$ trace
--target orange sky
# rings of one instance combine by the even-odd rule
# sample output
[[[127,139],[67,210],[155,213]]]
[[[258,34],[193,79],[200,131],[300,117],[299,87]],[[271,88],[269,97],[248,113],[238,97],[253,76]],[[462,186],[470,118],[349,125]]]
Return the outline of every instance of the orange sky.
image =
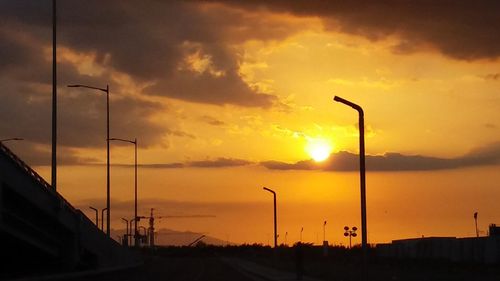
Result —
[[[500,130],[498,115],[500,108],[498,49],[488,47],[497,35],[480,26],[476,16],[465,21],[471,29],[481,30],[481,39],[459,27],[463,14],[430,5],[425,17],[408,7],[395,7],[402,15],[395,15],[381,5],[359,10],[341,7],[334,1],[322,10],[314,0],[308,9],[298,9],[304,1],[251,4],[224,1],[148,3],[141,5],[133,1],[106,3],[102,9],[109,12],[109,21],[101,20],[98,13],[76,14],[72,6],[92,10],[76,0],[60,6],[59,76],[60,115],[59,126],[59,192],[87,213],[89,203],[102,209],[105,198],[105,147],[104,98],[96,93],[68,88],[66,84],[83,83],[101,87],[109,82],[111,91],[111,137],[139,139],[139,189],[141,214],[153,207],[162,215],[191,214],[214,214],[217,218],[161,220],[159,227],[205,232],[212,236],[237,242],[268,242],[272,229],[272,197],[261,189],[263,185],[278,191],[279,231],[281,239],[288,232],[288,242],[297,241],[300,229],[304,225],[304,240],[317,243],[322,239],[322,222],[327,219],[327,239],[335,243],[346,243],[342,230],[344,225],[359,226],[359,179],[351,160],[358,153],[357,114],[352,109],[332,101],[335,94],[362,105],[366,112],[366,153],[375,157],[368,162],[367,191],[369,241],[373,243],[418,236],[469,236],[474,234],[473,213],[478,210],[480,229],[485,231],[489,223],[500,222],[496,215],[500,210],[494,199],[499,198]],[[50,13],[27,2],[23,7],[5,4],[10,13],[0,31],[0,46],[10,60],[0,67],[3,104],[0,108],[1,118],[14,121],[0,125],[0,137],[24,137],[26,141],[7,144],[50,182],[50,28]],[[122,227],[120,217],[132,217],[133,171],[130,166],[112,166],[112,228]],[[112,144],[112,164],[133,164],[133,146]],[[331,149],[332,156],[320,167],[309,160],[319,143]],[[468,9],[457,5],[456,11]],[[356,23],[357,16],[365,19]]]

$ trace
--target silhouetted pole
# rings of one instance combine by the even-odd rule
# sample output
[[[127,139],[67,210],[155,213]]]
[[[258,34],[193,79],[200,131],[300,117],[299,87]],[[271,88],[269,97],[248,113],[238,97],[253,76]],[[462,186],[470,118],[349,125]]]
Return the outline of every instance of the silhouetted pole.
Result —
[[[89,208],[95,211],[95,220],[96,218],[95,222],[97,228],[98,226],[98,209],[95,208],[91,206],[89,206]]]
[[[274,210],[274,248],[278,247],[277,246],[277,216],[276,199],[276,192],[266,187],[263,187],[263,189],[267,191],[272,193],[273,194]]]
[[[128,245],[131,245],[132,241],[132,224],[135,220],[135,218],[131,218],[129,224],[130,222],[129,226],[130,234],[130,244]]]
[[[134,246],[139,246],[138,239],[139,239],[138,234],[137,223],[138,219],[137,210],[138,198],[137,194],[138,192],[137,187],[138,181],[137,183],[138,175],[137,177],[138,166],[137,147],[138,147],[137,138],[134,139],[135,156],[134,171],[135,175],[134,182]]]
[[[351,107],[358,111],[359,115],[359,148],[360,170],[361,210],[361,223],[362,241],[362,245],[363,253],[365,261],[366,261],[368,255],[367,234],[367,229],[366,206],[366,197],[365,174],[365,153],[364,130],[364,113],[362,108],[358,105],[337,96],[335,96],[334,101],[342,103]]]
[[[325,219],[323,226],[323,237],[324,237],[323,241],[326,241],[326,226],[327,222]]]
[[[103,208],[101,211],[101,229],[104,233],[104,212],[107,211],[107,208]]]
[[[126,243],[128,247],[129,231],[129,220],[128,220],[124,218],[120,218],[125,222],[126,228],[126,234],[124,236],[123,242],[127,241],[126,242],[128,243]]]
[[[135,192],[134,207],[134,245],[138,245],[137,221],[138,220],[137,213],[137,166],[138,168],[137,161],[137,137],[133,140],[122,139],[118,138],[111,138],[110,141],[118,141],[130,143],[134,144],[135,151],[134,155],[135,155],[134,167],[135,173],[135,181],[134,188]]]
[[[76,84],[78,85],[68,85],[68,87],[80,87],[92,89],[104,92],[106,93],[106,102],[107,124],[107,138],[106,136],[107,144],[107,166],[106,164],[107,172],[107,197],[106,202],[107,214],[107,218],[106,222],[107,226],[106,232],[109,238],[110,236],[110,148],[109,131],[110,133],[109,126],[109,85],[106,85],[106,88],[101,88],[84,85]]]
[[[285,232],[285,246],[287,246],[287,238],[288,232]]]
[[[301,227],[300,236],[300,242],[302,242],[302,234],[304,229],[305,228]]]
[[[57,46],[56,27],[57,23],[56,4],[56,0],[52,0],[52,25],[53,29],[52,34],[52,83],[52,150],[51,173],[51,186],[57,191]]]
[[[479,237],[479,233],[477,223],[478,216],[478,212],[476,212],[474,213],[475,227],[476,233],[476,237]]]

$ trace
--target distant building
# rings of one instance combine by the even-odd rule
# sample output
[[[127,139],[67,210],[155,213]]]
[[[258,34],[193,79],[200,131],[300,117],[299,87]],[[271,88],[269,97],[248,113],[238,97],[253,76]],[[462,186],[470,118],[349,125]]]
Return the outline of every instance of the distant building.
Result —
[[[454,237],[433,237],[393,240],[392,243],[382,244],[376,244],[377,254],[382,257],[404,259],[439,260],[457,262],[479,263],[490,264],[500,263],[500,228],[493,224],[489,227],[489,236],[485,237],[458,238]]]
[[[498,226],[495,224],[490,224],[489,229],[489,236],[500,236],[500,226]]]

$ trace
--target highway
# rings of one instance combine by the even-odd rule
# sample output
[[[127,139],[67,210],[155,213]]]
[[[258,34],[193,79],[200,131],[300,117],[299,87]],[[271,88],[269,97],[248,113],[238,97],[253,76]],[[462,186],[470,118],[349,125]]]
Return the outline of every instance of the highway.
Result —
[[[82,277],[73,279],[69,279],[73,281],[152,281],[158,280],[179,281],[251,281],[262,280],[237,270],[228,265],[216,257],[174,257],[170,258],[156,257],[147,262],[142,266],[134,269],[117,272],[113,272],[96,276]]]

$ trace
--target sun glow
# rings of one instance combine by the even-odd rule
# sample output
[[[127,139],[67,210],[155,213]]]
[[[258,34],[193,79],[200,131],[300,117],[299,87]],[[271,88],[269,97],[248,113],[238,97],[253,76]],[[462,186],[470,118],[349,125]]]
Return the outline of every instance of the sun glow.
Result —
[[[328,141],[324,139],[314,138],[316,139],[309,139],[306,148],[306,150],[311,157],[313,159],[317,162],[320,162],[325,160],[329,157],[332,150],[332,147]]]

